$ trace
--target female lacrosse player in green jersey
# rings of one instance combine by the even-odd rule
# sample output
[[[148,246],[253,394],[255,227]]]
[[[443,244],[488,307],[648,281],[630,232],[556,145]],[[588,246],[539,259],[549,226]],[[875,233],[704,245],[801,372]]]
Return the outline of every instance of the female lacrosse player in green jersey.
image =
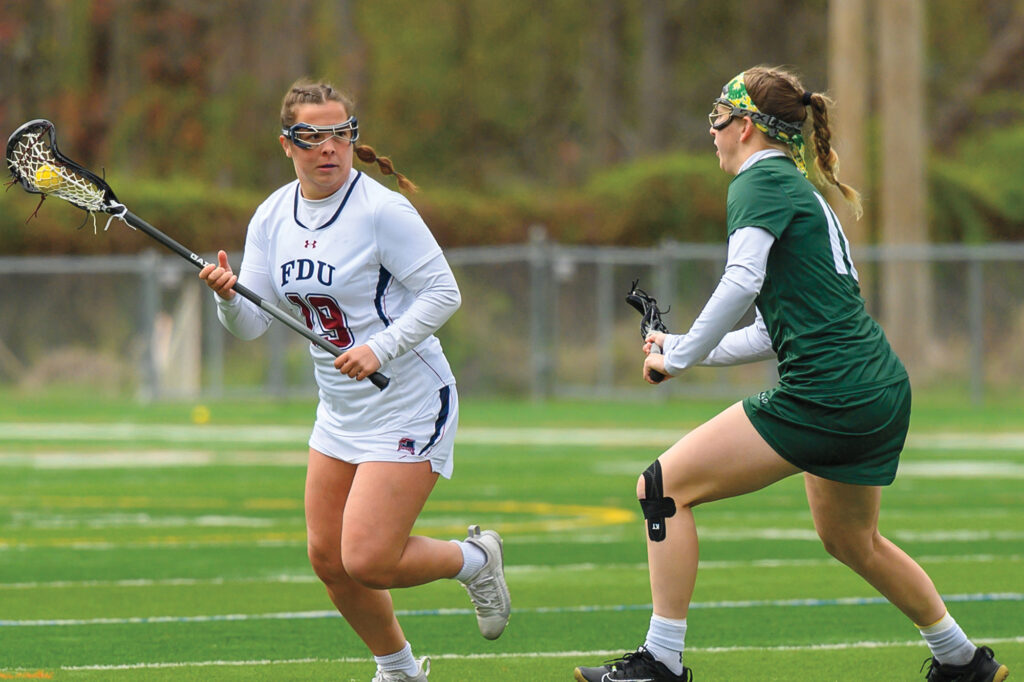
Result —
[[[637,490],[648,528],[648,553],[653,611],[645,643],[635,651],[603,666],[576,668],[578,682],[625,680],[679,681],[693,679],[683,662],[684,638],[698,564],[698,540],[692,508],[700,504],[749,493],[802,471],[814,526],[828,552],[862,576],[918,627],[932,652],[927,680],[1002,681],[1008,673],[987,647],[975,647],[951,617],[930,578],[916,562],[878,532],[881,489],[893,481],[909,424],[911,394],[907,373],[878,325],[865,311],[848,242],[828,202],[806,176],[803,129],[809,123],[818,175],[860,211],[859,194],[836,178],[837,157],[830,145],[829,98],[805,90],[796,76],[777,68],[755,67],[729,80],[708,117],[721,168],[733,176],[727,203],[728,257],[723,278],[687,334],[649,333],[645,345],[644,378],[655,384],[654,371],[670,378],[695,365],[729,365],[776,357],[780,376],[778,386],[735,404],[673,444],[639,479]],[[753,303],[756,320],[746,328],[730,331]]]

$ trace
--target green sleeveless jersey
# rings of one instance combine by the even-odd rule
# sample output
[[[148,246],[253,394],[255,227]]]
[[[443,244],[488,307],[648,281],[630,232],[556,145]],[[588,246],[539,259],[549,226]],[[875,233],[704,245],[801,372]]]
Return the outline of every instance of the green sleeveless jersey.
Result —
[[[765,281],[755,302],[762,315],[779,362],[780,389],[810,397],[837,396],[906,379],[906,371],[889,344],[880,326],[865,311],[847,241],[836,215],[817,189],[801,174],[792,161],[784,157],[769,157],[759,161],[732,179],[728,192],[727,217],[729,234],[742,227],[758,227],[769,231],[776,239],[768,256]]]

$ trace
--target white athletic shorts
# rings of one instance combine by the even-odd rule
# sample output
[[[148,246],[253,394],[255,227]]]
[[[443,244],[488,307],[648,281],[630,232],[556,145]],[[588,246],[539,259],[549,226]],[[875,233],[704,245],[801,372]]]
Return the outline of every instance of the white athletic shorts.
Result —
[[[344,431],[336,427],[337,421],[322,401],[317,407],[317,417],[308,443],[311,448],[332,458],[355,464],[371,461],[400,462],[430,461],[432,471],[450,479],[453,468],[454,443],[458,424],[458,397],[455,385],[444,387],[425,402],[417,413],[395,425],[395,429],[370,433]]]

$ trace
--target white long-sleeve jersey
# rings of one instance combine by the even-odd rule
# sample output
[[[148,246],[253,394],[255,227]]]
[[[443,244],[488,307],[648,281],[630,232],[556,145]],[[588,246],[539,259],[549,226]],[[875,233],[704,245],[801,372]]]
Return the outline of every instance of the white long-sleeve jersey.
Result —
[[[763,318],[757,308],[754,323],[739,330],[729,331],[751,306],[759,292],[765,276],[765,265],[775,237],[757,226],[737,229],[729,240],[727,264],[721,280],[702,311],[686,334],[666,336],[664,348],[666,372],[674,376],[694,365],[722,366],[746,363],[775,357]]]
[[[435,407],[438,389],[455,381],[435,332],[458,308],[462,301],[455,278],[435,239],[409,200],[355,169],[346,183],[332,196],[315,201],[302,198],[297,180],[278,189],[258,208],[249,224],[238,282],[260,296],[296,313],[314,331],[342,350],[367,343],[382,363],[382,371],[392,379],[389,386],[381,392],[369,381],[356,382],[333,368],[334,355],[310,343],[322,409],[326,407],[344,432],[371,433],[392,429],[428,404]],[[229,301],[218,298],[218,316],[227,329],[240,338],[252,339],[266,331],[273,319],[249,301],[237,295]]]

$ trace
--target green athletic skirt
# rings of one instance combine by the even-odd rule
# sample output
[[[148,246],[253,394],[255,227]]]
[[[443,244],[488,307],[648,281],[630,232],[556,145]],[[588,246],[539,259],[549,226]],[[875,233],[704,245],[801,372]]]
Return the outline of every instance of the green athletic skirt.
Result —
[[[890,485],[895,478],[899,459],[908,431],[911,402],[911,392],[909,379],[892,384],[835,396],[810,398],[780,387],[746,398],[743,402],[744,410],[758,432],[780,456],[803,470],[820,477],[840,482],[865,485]]]

